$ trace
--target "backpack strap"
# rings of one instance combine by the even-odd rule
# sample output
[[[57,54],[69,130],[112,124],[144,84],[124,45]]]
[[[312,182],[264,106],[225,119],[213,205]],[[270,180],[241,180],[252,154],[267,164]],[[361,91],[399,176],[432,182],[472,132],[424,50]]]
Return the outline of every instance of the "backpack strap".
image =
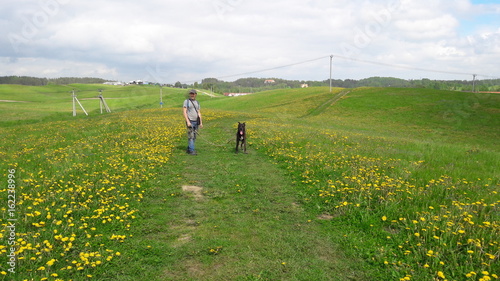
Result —
[[[197,114],[197,116],[198,114],[199,116],[198,111],[194,103],[191,99],[187,100],[190,101],[192,103],[195,110]],[[188,104],[189,105],[189,101]],[[189,106],[187,107],[189,108]]]

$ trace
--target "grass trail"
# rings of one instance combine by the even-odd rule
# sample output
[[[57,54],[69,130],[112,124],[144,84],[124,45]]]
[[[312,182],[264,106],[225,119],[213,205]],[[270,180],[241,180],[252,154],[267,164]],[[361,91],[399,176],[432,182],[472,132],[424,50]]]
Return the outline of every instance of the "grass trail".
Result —
[[[314,108],[307,114],[301,117],[301,118],[320,115],[322,113],[327,109],[337,102],[351,92],[349,91],[351,90],[344,90],[342,91],[341,91],[325,102],[321,103],[320,105],[315,108]]]
[[[297,202],[292,181],[265,156],[249,148],[249,154],[234,154],[231,121],[225,118],[223,124],[216,121],[208,122],[197,141],[198,157],[185,154],[184,139],[179,145],[171,166],[166,168],[163,180],[144,204],[147,213],[139,229],[143,236],[134,235],[136,241],[131,243],[134,247],[129,258],[121,276],[112,276],[121,280],[133,280],[139,270],[147,280],[369,280],[363,273],[361,263],[343,256],[341,251],[334,246],[338,233],[321,232],[321,220],[309,217]],[[199,190],[183,191],[181,186],[197,186]]]

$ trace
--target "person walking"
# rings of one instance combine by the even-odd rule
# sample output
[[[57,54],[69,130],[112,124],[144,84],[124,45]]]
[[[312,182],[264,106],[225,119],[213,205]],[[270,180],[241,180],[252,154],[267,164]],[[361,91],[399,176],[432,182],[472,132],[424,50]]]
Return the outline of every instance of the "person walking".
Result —
[[[189,90],[189,99],[185,100],[183,106],[183,113],[187,127],[188,143],[187,153],[191,155],[197,155],[195,148],[195,143],[197,131],[198,129],[203,127],[202,116],[200,110],[200,103],[196,100],[197,94],[196,90]]]

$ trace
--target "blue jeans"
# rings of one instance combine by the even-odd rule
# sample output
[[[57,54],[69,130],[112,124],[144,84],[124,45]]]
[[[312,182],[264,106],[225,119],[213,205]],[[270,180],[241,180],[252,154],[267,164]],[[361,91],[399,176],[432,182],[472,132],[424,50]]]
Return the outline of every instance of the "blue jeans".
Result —
[[[198,125],[197,121],[190,121],[191,125],[192,126],[187,128],[188,142],[188,152],[194,152],[195,150],[195,146],[196,134],[198,129]]]

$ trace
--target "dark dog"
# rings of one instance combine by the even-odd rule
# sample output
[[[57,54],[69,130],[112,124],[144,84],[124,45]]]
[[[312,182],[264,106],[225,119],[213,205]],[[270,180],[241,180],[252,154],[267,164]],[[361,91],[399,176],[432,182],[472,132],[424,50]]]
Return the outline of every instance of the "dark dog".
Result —
[[[238,129],[236,135],[236,153],[240,152],[239,151],[239,146],[243,151],[244,153],[248,153],[246,151],[246,133],[245,122],[242,123],[238,122]]]

